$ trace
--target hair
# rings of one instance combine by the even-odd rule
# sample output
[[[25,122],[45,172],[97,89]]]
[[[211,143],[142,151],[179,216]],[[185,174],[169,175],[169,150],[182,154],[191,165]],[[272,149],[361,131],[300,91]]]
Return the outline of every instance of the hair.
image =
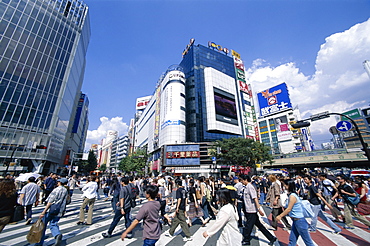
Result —
[[[268,178],[271,182],[275,182],[277,179],[275,175],[274,174],[270,174],[268,177]]]
[[[198,179],[198,181],[203,182],[204,182],[204,177],[202,176],[201,175]]]
[[[246,180],[247,182],[251,182],[251,179],[249,175],[246,175],[244,174],[240,176],[242,180]]]
[[[182,180],[178,179],[175,181],[176,185],[181,186],[182,186]]]
[[[286,179],[288,180],[283,180],[284,184],[288,186],[288,192],[291,193],[296,193],[296,185],[294,181],[295,180],[290,179]]]
[[[151,199],[155,199],[157,197],[159,189],[158,186],[152,185],[148,185],[146,189],[146,193],[150,196]]]
[[[131,183],[134,179],[134,177],[133,176],[129,176],[129,180]]]
[[[16,189],[15,185],[14,180],[10,179],[5,179],[0,182],[0,195],[4,194],[7,198],[11,197],[15,192],[16,194]]]
[[[309,182],[312,182],[312,177],[309,175],[304,175],[303,178],[306,178],[311,181]]]
[[[127,177],[123,177],[121,178],[121,182],[122,182],[126,185],[130,184],[129,183],[129,178]]]
[[[193,183],[195,183],[193,179],[189,180],[189,183],[191,186],[195,184]]]
[[[29,177],[28,180],[29,182],[33,182],[33,184],[36,180],[36,178],[32,176],[33,177]]]
[[[320,176],[326,178],[327,178],[327,174],[325,173],[321,173],[317,176]]]
[[[232,200],[230,190],[226,188],[222,188],[218,190],[216,194],[217,198],[217,199],[220,203],[221,206],[223,206],[230,203],[231,204],[234,206],[234,204]]]
[[[341,177],[340,178],[345,180],[346,182],[348,180],[346,176],[342,174],[341,175],[337,175],[337,177]]]

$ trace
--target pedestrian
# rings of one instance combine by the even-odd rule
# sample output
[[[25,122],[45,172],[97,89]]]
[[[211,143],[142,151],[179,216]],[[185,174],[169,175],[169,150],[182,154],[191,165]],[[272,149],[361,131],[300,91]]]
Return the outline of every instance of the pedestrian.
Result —
[[[71,198],[74,192],[74,189],[77,187],[79,187],[78,183],[79,183],[76,177],[76,174],[73,174],[71,178],[70,178],[68,183],[70,196]]]
[[[60,219],[63,215],[65,211],[66,207],[66,203],[68,192],[64,185],[68,185],[68,179],[62,178],[57,180],[57,187],[51,192],[46,200],[47,204],[43,211],[38,218],[43,219],[44,224],[44,228],[43,233],[41,239],[39,243],[35,244],[35,246],[42,246],[44,242],[45,238],[45,232],[48,224],[49,224],[49,228],[51,232],[55,239],[54,246],[59,246],[62,242],[62,235],[60,231],[58,223]],[[54,204],[60,204],[60,209],[58,214],[51,214],[50,211],[48,213],[49,208]]]
[[[116,206],[119,201],[119,197],[121,189],[121,185],[120,182],[117,177],[113,177],[112,181],[112,185],[111,185],[109,193],[112,195],[111,206],[112,204],[112,210],[114,214],[116,210]]]
[[[292,180],[284,180],[284,185],[287,190],[289,194],[288,199],[288,204],[286,209],[281,214],[276,217],[277,222],[281,220],[285,215],[289,214],[293,222],[292,227],[291,234],[290,232],[289,242],[288,246],[296,246],[299,236],[301,236],[306,246],[314,246],[313,242],[308,231],[309,226],[303,214],[303,207],[302,202],[296,192],[297,188],[296,183]]]
[[[354,190],[350,185],[346,183],[347,179],[344,175],[341,175],[337,176],[337,181],[338,181],[340,185],[338,187],[338,193],[333,197],[334,199],[338,196],[343,199],[344,207],[345,229],[354,229],[352,216],[356,218],[370,228],[370,223],[365,217],[361,215],[356,211],[355,206],[350,202],[349,197],[354,197],[358,196],[355,194],[357,194]]]
[[[17,203],[17,197],[18,197],[14,180],[10,179],[2,179],[4,180],[0,180],[0,234],[6,225],[10,222],[10,220],[14,213],[14,207]]]
[[[218,212],[216,220],[214,224],[202,234],[205,238],[209,236],[210,237],[216,234],[220,230],[222,229],[221,234],[217,242],[217,246],[240,246],[242,241],[242,235],[238,228],[238,221],[239,219],[236,207],[235,208],[235,203],[232,199],[230,194],[230,190],[225,188],[218,190],[216,195],[218,200],[221,207],[220,211]]]
[[[263,225],[260,221],[257,212],[262,216],[264,216],[264,212],[262,211],[262,207],[259,203],[258,199],[257,192],[254,186],[252,185],[250,176],[246,175],[242,175],[241,177],[245,186],[243,196],[244,205],[245,209],[246,227],[244,229],[244,237],[242,245],[250,245],[251,237],[251,233],[254,225],[264,234],[264,236],[268,239],[269,243],[268,245],[273,245],[277,238],[272,235]]]
[[[198,178],[198,186],[200,189],[200,193],[201,199],[199,200],[201,207],[203,210],[204,218],[206,223],[208,223],[210,219],[210,217],[208,207],[208,203],[206,193],[207,186],[205,182],[205,177],[202,176]]]
[[[242,182],[241,182],[239,177],[237,176],[233,178],[234,182],[234,186],[237,190],[236,198],[237,202],[237,209],[239,218],[238,223],[238,227],[243,227],[243,219],[242,215],[243,205],[243,191],[244,187]]]
[[[199,202],[196,197],[196,191],[194,185],[194,180],[189,180],[188,188],[189,188],[188,198],[189,202],[189,208],[187,212],[188,218],[189,218],[189,222],[188,224],[191,228],[194,217],[195,218],[199,218],[201,220],[202,224],[203,225],[207,224],[203,218],[203,211],[200,207]]]
[[[331,213],[335,219],[334,222],[340,222],[340,217],[342,217],[342,215],[337,206],[335,199],[332,199],[333,196],[337,193],[337,189],[335,185],[332,180],[328,179],[326,173],[320,173],[319,176],[319,178],[322,184],[322,195],[329,205],[331,205],[331,209],[329,208],[331,212]]]
[[[97,196],[97,190],[98,186],[96,182],[96,177],[94,176],[89,176],[87,179],[87,184],[83,186],[82,190],[83,194],[82,196],[84,200],[80,207],[79,220],[76,225],[91,225],[92,223],[93,210],[95,201]],[[85,209],[87,205],[88,207],[88,213],[86,223],[85,220]]]
[[[315,233],[317,229],[316,224],[317,226],[318,215],[321,218],[333,229],[335,234],[340,234],[341,230],[332,220],[325,215],[321,208],[321,204],[320,200],[321,200],[327,205],[329,209],[331,208],[332,210],[332,206],[329,204],[327,202],[321,195],[318,191],[317,186],[313,185],[311,177],[308,175],[304,177],[304,182],[305,182],[307,186],[308,196],[308,200],[311,204],[311,207],[314,213],[314,217],[311,219],[311,223],[309,227],[310,232],[311,232]]]
[[[128,228],[122,233],[121,238],[123,242],[124,240],[139,223],[143,219],[143,236],[144,246],[154,246],[160,237],[161,233],[161,226],[159,220],[159,215],[160,203],[154,199],[158,196],[157,195],[159,190],[157,186],[149,185],[146,189],[146,199],[149,201],[143,205],[140,209],[134,220]]]
[[[280,182],[277,182],[277,179],[275,175],[272,174],[267,177],[272,184],[268,191],[266,199],[266,202],[270,204],[270,206],[272,209],[272,220],[271,227],[272,225],[274,231],[278,230],[277,229],[277,225],[276,216],[282,213],[283,211],[283,207],[281,202],[280,195],[282,193],[281,184]],[[287,220],[285,216],[284,218],[283,216],[282,221],[284,223],[285,227],[287,230],[291,230],[291,226]]]
[[[177,202],[175,216],[173,220],[172,221],[169,233],[165,235],[171,238],[174,237],[174,233],[178,225],[180,225],[182,230],[184,233],[186,237],[183,238],[183,241],[192,241],[193,239],[191,236],[188,225],[186,221],[186,212],[187,196],[187,192],[183,186],[182,185],[182,181],[180,180],[176,180],[176,185],[177,183],[178,188],[176,192],[176,196]]]
[[[44,200],[42,201],[46,206],[46,200],[50,194],[57,185],[57,175],[53,173],[50,173],[49,177],[44,181],[44,193],[45,191]]]
[[[20,192],[20,195],[19,204],[25,207],[26,211],[26,225],[31,224],[32,222],[32,208],[33,204],[38,205],[39,201],[40,190],[39,186],[34,182],[36,182],[36,178],[31,176],[28,180],[28,184],[24,186]]]
[[[125,225],[126,231],[130,226],[132,222],[132,221],[130,217],[131,209],[131,202],[130,191],[128,187],[129,183],[129,178],[127,177],[122,177],[121,180],[121,188],[119,196],[119,203],[115,212],[113,220],[109,228],[107,233],[102,233],[103,238],[110,238],[112,235],[113,231],[122,217],[124,216],[125,218]],[[132,233],[128,233],[126,237],[131,238],[132,237]]]

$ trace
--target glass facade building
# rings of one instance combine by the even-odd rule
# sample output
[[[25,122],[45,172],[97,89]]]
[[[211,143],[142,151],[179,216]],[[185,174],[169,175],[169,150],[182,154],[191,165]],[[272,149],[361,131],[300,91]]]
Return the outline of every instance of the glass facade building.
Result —
[[[47,171],[56,171],[59,165],[64,165],[67,150],[71,149],[71,135],[83,80],[86,61],[85,59],[90,36],[90,26],[88,8],[82,1],[74,0],[1,0],[0,5],[0,144],[0,162],[11,162],[13,158],[17,159],[21,166],[27,167],[29,170],[37,168],[40,172],[42,166]],[[40,145],[48,147],[41,150],[35,148]]]
[[[205,74],[204,69],[208,67],[216,70],[234,79],[234,86],[237,87],[235,80],[236,78],[234,63],[233,58],[216,50],[211,49],[199,44],[197,45],[192,45],[184,56],[180,64],[181,67],[183,67],[186,79],[186,121],[187,125],[186,132],[187,136],[186,137],[187,142],[210,142],[224,138],[241,137],[245,134],[243,133],[239,135],[220,131],[207,131],[208,124],[207,119],[206,92]],[[235,101],[239,101],[240,94],[236,93]],[[242,126],[241,117],[239,117],[238,123],[242,130]],[[235,108],[238,110],[241,116],[240,107]]]

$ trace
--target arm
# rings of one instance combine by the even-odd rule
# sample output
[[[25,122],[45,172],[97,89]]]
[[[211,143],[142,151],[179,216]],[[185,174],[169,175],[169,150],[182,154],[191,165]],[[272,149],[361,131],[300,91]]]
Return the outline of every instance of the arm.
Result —
[[[205,237],[205,238],[209,236],[210,237],[217,233],[229,220],[230,218],[228,214],[221,210],[220,211],[218,215],[217,219],[213,225],[206,231],[203,233],[203,237]]]
[[[127,236],[127,234],[129,234],[139,223],[139,222],[136,218],[127,229],[123,232],[121,236],[121,240],[124,241],[124,240]]]
[[[286,216],[292,209],[297,200],[296,201],[296,197],[291,195],[289,198],[289,202],[288,207],[282,212],[284,213],[282,213],[276,217],[276,221],[280,221],[282,217]]]
[[[361,190],[360,199],[362,199],[365,195],[366,197],[366,191],[364,187],[362,187]]]
[[[328,206],[329,209],[333,209],[333,207],[328,203],[327,203],[326,199],[323,198],[320,193],[316,193],[317,196],[323,201],[326,206]]]
[[[19,203],[21,205],[23,205],[23,201],[25,194],[23,193],[20,194]]]
[[[255,198],[253,199],[257,207],[258,211],[261,216],[264,216],[264,213],[262,209],[262,205],[261,207],[259,204],[258,198]]]
[[[182,200],[182,198],[178,198],[177,201],[176,209],[176,213],[180,212],[179,211],[179,207]]]
[[[120,204],[121,210],[121,214],[124,215],[125,214],[124,207],[125,202],[125,198],[120,198],[119,202]]]

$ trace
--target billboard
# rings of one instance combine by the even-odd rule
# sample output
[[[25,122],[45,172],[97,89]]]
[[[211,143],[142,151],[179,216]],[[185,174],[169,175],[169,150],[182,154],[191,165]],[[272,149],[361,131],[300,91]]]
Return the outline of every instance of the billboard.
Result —
[[[291,140],[292,138],[292,134],[290,130],[288,121],[287,116],[282,116],[274,119],[275,123],[275,127],[278,140],[278,141],[282,141]]]
[[[165,147],[165,166],[187,166],[200,165],[200,149],[199,145],[169,145]]]
[[[278,113],[286,110],[292,108],[287,86],[286,83],[283,83],[278,85],[261,92],[257,93],[257,96],[259,104],[260,112],[260,116],[267,116],[269,115]]]
[[[214,88],[214,94],[215,106],[216,118],[217,120],[236,125],[238,125],[238,121],[235,98],[235,96],[231,94],[221,90],[217,88]]]
[[[144,97],[141,97],[136,99],[136,110],[141,110],[145,109],[145,108],[150,101],[150,100],[152,96],[148,96]]]

